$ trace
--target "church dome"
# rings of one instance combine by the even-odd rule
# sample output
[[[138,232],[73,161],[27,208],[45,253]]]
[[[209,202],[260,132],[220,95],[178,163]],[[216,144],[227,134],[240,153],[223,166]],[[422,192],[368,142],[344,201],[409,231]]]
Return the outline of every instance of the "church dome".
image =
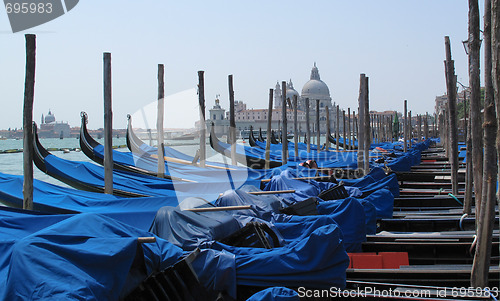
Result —
[[[320,79],[318,68],[314,62],[314,66],[312,69],[310,79],[303,87],[301,95],[303,99],[307,98],[311,99],[315,99],[330,100],[330,94],[328,86]]]
[[[55,117],[49,109],[48,115],[46,117],[45,115],[45,120],[44,120],[46,124],[53,122],[55,122]]]

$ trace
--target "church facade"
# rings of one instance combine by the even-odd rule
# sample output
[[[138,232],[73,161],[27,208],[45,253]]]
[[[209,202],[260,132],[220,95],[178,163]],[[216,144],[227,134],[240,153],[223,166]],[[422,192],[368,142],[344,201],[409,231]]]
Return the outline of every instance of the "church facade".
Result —
[[[44,117],[42,113],[39,135],[42,138],[70,138],[70,125],[65,122],[57,122],[54,114],[49,110],[48,114]]]

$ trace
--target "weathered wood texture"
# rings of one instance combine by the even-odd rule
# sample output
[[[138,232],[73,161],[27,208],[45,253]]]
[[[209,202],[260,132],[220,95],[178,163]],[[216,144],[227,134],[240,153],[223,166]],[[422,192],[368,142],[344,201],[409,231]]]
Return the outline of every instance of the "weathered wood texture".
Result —
[[[272,121],[273,101],[273,96],[274,92],[272,88],[271,90],[270,88],[269,93],[268,111],[267,115],[268,119],[267,120],[266,144],[265,157],[265,169],[269,169],[270,167],[270,151],[271,141]]]
[[[199,105],[200,127],[200,149],[199,147],[200,153],[200,167],[205,168],[206,164],[206,135],[205,112],[205,106],[204,83],[204,71],[199,70],[198,73],[198,77],[199,81],[198,86],[198,97]]]
[[[293,120],[294,126],[293,124],[294,132],[294,152],[296,159],[298,156],[298,145],[299,139],[298,134],[299,136],[298,129],[298,102],[297,95],[294,95],[293,98]]]
[[[111,53],[103,53],[103,64],[104,96],[104,152],[105,192],[107,194],[113,194],[113,164],[112,141],[112,93],[111,70]]]
[[[287,88],[286,85],[286,81],[282,81],[282,121],[283,127],[281,132],[282,142],[282,162],[283,164],[287,164],[288,159],[288,155],[287,124],[287,103],[286,92]]]
[[[228,75],[228,87],[229,91],[230,111],[230,122],[229,135],[231,147],[231,164],[233,165],[237,165],[236,156],[236,130],[235,117],[234,96],[233,79],[233,75]]]
[[[157,176],[163,178],[165,174],[164,148],[164,132],[163,128],[164,120],[164,64],[158,64],[158,73],[157,78],[158,82],[157,117],[157,154],[158,158],[157,167]]]
[[[36,54],[36,36],[32,34],[26,34],[25,37],[26,58],[25,75],[24,100],[23,115],[23,173],[24,177],[23,182],[23,209],[32,210],[33,208],[33,150],[33,108],[34,98],[35,76]]]
[[[310,120],[310,103],[309,98],[306,98],[306,139],[307,149],[307,153],[310,153],[311,151],[310,145],[311,143],[311,139]]]
[[[471,275],[471,285],[474,287],[484,287],[488,285],[488,277],[490,265],[491,253],[491,245],[495,216],[497,176],[497,153],[494,140],[497,134],[497,123],[495,109],[495,101],[493,96],[498,99],[499,95],[499,84],[500,69],[497,69],[499,56],[496,53],[500,36],[498,32],[498,23],[500,15],[498,3],[498,0],[493,0],[494,4],[492,8],[490,1],[485,0],[484,31],[485,53],[485,71],[490,73],[485,75],[485,82],[486,88],[484,108],[484,169],[481,205],[480,213],[477,219],[477,243]],[[479,23],[479,13],[477,0],[469,0],[469,22]],[[469,28],[470,31],[475,30],[479,31],[479,24],[475,28]],[[497,32],[493,32],[493,37],[491,30],[492,25]],[[494,45],[493,58],[492,56],[491,45]],[[492,86],[492,74],[495,82]],[[493,91],[494,95],[490,95]]]
[[[320,100],[318,99],[316,99],[316,130],[317,148],[317,152],[319,153],[321,149],[320,138]]]
[[[483,161],[483,135],[481,111],[480,72],[480,36],[479,19],[478,0],[469,0],[469,33],[468,37],[469,53],[468,57],[469,71],[470,103],[471,132],[472,144],[472,152],[473,182],[476,205],[476,214],[479,214],[480,207],[481,203],[482,191]]]
[[[454,65],[451,54],[451,47],[449,37],[445,36],[446,58],[445,64],[446,72],[446,76],[448,100],[448,112],[450,131],[450,155],[451,169],[452,191],[453,195],[458,195],[458,133],[457,128],[456,93],[456,79]]]

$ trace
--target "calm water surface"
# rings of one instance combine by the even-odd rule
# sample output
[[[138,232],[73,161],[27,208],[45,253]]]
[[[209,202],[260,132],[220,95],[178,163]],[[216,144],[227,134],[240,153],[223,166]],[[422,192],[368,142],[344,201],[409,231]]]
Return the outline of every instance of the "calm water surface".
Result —
[[[40,141],[45,148],[68,149],[72,149],[68,154],[61,151],[51,151],[52,154],[68,160],[78,161],[93,162],[82,152],[73,150],[79,147],[79,140],[75,138],[58,139],[56,138],[40,139]],[[0,172],[8,174],[23,175],[23,155],[20,151],[19,153],[0,154]],[[194,156],[199,145],[194,141],[166,141],[168,145],[188,155]],[[0,151],[16,149],[22,149],[23,145],[23,140],[6,139],[8,140],[0,140]],[[47,182],[67,187],[67,185],[47,175],[34,166],[34,178]],[[223,162],[223,158],[214,151],[209,144],[206,146],[207,152],[207,157],[210,161]],[[122,138],[113,138],[113,145],[118,146],[122,146],[126,145],[126,141],[124,137]],[[128,147],[116,149],[119,151],[129,152]],[[102,144],[104,139],[95,139]]]

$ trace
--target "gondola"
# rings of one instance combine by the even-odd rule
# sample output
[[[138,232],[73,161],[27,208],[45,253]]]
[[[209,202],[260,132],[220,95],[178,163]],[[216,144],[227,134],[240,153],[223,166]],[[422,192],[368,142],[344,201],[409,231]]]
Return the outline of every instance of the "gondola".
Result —
[[[247,184],[260,186],[260,179],[251,178],[247,175],[243,177],[242,176],[234,177],[229,180],[226,172],[222,173],[214,174],[210,177],[203,176],[201,181],[187,181],[183,179],[176,181],[173,176],[172,179],[154,177],[127,171],[113,170],[113,193],[120,196],[131,197],[154,196],[177,196],[180,200],[193,195],[193,191],[198,191],[198,194],[210,199],[217,197],[221,191]],[[50,154],[39,142],[37,136],[35,136],[35,163],[39,169],[48,174],[75,188],[91,191],[100,192],[104,192],[104,167],[87,162],[70,161]],[[208,170],[205,172],[209,173],[212,171]],[[225,175],[224,179],[221,175]]]
[[[132,119],[130,115],[127,115],[128,121],[126,136],[126,144],[129,150],[135,155],[142,159],[146,159],[150,160],[157,161],[157,148],[149,146],[142,141],[134,132],[132,128]],[[185,165],[196,166],[198,160],[191,156],[187,155],[172,148],[164,146],[164,156],[166,163],[176,163]],[[232,170],[237,169],[240,167],[233,166],[229,166],[224,163],[214,162],[210,162],[206,161],[206,167],[218,169],[223,170]]]
[[[98,164],[103,165],[104,159],[101,154],[95,151],[95,147],[102,147],[102,145],[98,142],[89,134],[87,129],[88,117],[85,112],[81,112],[81,120],[80,137],[79,141],[82,152],[90,159]],[[156,172],[151,171],[133,166],[129,165],[120,164],[113,160],[113,169],[121,170],[131,172],[152,176],[159,176]],[[165,178],[172,178],[168,175],[164,175]]]
[[[259,128],[259,132],[258,141],[263,142],[265,142],[264,137],[263,139],[262,128]]]
[[[354,144],[351,148],[351,146],[348,142],[346,145],[346,149],[352,150],[356,150],[358,149],[357,142],[358,141],[354,141]],[[329,137],[328,138],[329,142],[335,145],[337,144],[336,140],[331,134],[327,136]],[[341,141],[339,145],[341,147],[343,147],[343,143]]]
[[[271,143],[274,144],[279,144],[278,140],[276,139],[275,134],[273,130],[271,130],[271,137],[270,135]]]
[[[265,159],[264,159],[237,151],[236,154],[236,158],[237,162],[246,166],[250,168],[259,169],[263,169],[265,166]],[[231,145],[221,142],[216,136],[214,130],[214,125],[212,124],[210,135],[210,144],[213,149],[219,153],[231,159]],[[278,167],[282,165],[282,163],[277,161],[269,161],[270,168]]]
[[[251,147],[255,147],[257,146],[256,142],[256,138],[254,136],[253,132],[253,128],[254,127],[250,126],[250,130],[248,139],[249,141],[249,143]]]
[[[33,161],[38,169],[56,179],[68,185],[81,190],[87,191],[104,193],[104,185],[92,185],[83,181],[79,181],[79,180],[73,177],[66,177],[64,173],[62,173],[55,169],[48,167],[46,163],[46,158],[53,155],[44,148],[41,144],[38,138],[37,129],[36,123],[33,123],[33,144],[34,150]],[[149,195],[143,194],[131,192],[113,188],[113,194],[120,196],[129,197],[145,197]]]

